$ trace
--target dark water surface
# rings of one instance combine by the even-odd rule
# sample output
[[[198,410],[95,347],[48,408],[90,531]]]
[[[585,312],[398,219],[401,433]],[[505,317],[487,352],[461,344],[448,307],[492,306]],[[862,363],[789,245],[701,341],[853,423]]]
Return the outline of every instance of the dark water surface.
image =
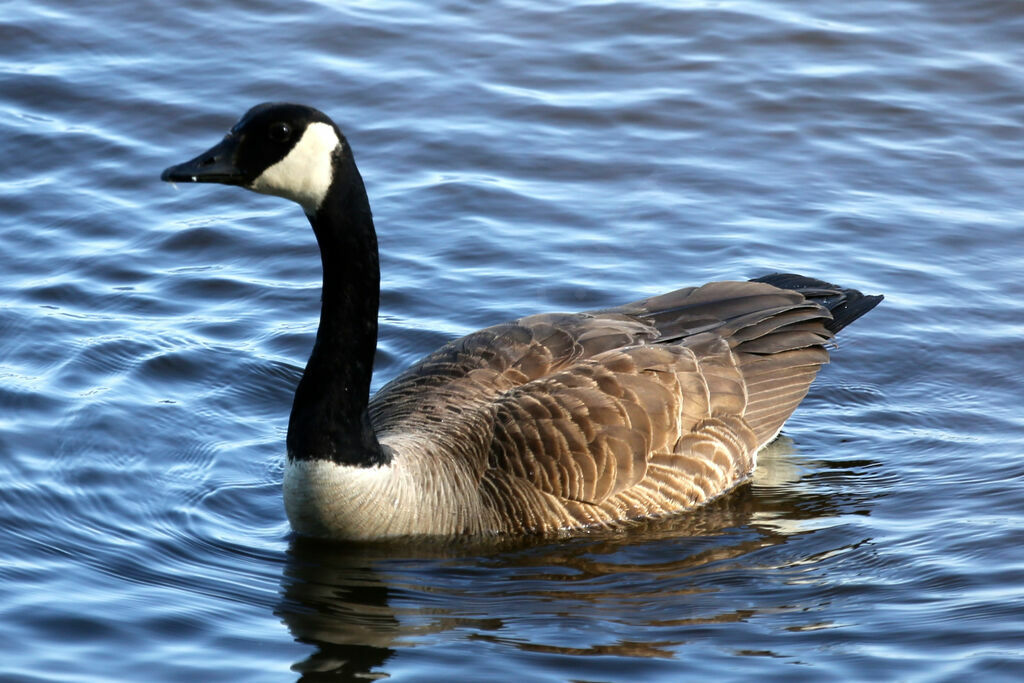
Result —
[[[285,2],[281,0],[96,3],[31,1],[0,3],[0,676],[3,680],[138,681],[343,680],[360,674],[406,680],[667,681],[712,679],[1010,680],[1024,668],[1024,242],[1024,9],[1020,1],[854,2]],[[885,303],[844,333],[837,353],[748,486],[691,515],[621,534],[506,546],[335,546],[290,537],[279,494],[290,395],[312,344],[318,310],[319,259],[310,229],[296,205],[223,187],[175,188],[157,181],[161,169],[206,149],[251,105],[266,100],[306,101],[329,112],[348,134],[369,187],[382,249],[383,295],[376,386],[453,335],[529,313],[605,306],[707,280],[794,270],[887,295]]]

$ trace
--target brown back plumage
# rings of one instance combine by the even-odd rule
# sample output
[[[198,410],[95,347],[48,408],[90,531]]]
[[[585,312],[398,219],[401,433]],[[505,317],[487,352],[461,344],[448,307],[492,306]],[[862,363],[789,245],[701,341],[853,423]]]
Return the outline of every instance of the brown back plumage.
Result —
[[[882,300],[801,276],[775,275],[749,282],[720,282],[680,290],[611,309],[572,314],[537,315],[482,330],[446,345],[385,386],[369,403],[370,418],[382,440],[399,433],[466,463],[479,485],[485,520],[479,527],[499,533],[542,533],[588,526],[610,526],[625,520],[684,510],[721,494],[751,475],[758,450],[774,438],[806,393],[820,366],[829,360],[825,346],[836,332]],[[433,477],[431,457],[420,460],[423,477]]]

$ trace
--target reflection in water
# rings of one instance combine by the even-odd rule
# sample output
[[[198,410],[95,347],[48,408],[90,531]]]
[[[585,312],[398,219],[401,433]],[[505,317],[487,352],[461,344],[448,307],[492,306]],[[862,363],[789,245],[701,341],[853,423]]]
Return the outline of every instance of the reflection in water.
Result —
[[[398,649],[444,642],[446,633],[469,630],[471,638],[527,652],[596,657],[674,658],[681,643],[696,630],[713,625],[748,621],[762,614],[806,610],[807,605],[784,604],[773,594],[723,598],[719,594],[732,583],[743,585],[765,571],[800,571],[793,584],[806,579],[808,556],[802,552],[796,570],[785,552],[765,555],[766,551],[831,525],[828,520],[844,514],[828,496],[815,494],[800,483],[801,469],[790,442],[782,438],[762,455],[762,464],[752,482],[690,515],[642,523],[626,532],[608,532],[560,540],[340,544],[293,539],[283,580],[283,598],[277,610],[297,640],[316,646],[317,652],[293,667],[308,680],[325,673],[376,677]],[[631,640],[588,625],[609,623],[659,639]],[[859,545],[864,539],[845,539],[841,547],[822,547],[816,556],[823,559]],[[806,619],[792,628],[802,631],[825,626]]]
[[[386,661],[395,652],[389,647],[400,632],[399,621],[388,603],[388,588],[373,569],[355,553],[350,554],[342,547],[296,539],[289,548],[289,561],[283,577],[283,599],[275,612],[285,621],[296,640],[317,646],[317,652],[291,667],[308,680],[321,673],[345,674],[350,677],[366,674]]]

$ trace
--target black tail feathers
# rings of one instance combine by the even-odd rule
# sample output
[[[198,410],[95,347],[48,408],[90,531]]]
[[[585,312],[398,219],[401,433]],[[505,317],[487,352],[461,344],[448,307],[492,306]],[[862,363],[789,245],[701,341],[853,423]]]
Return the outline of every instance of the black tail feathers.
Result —
[[[884,297],[880,295],[866,295],[855,289],[845,288],[816,279],[795,274],[781,273],[773,273],[750,281],[766,283],[782,289],[797,291],[807,298],[825,307],[831,312],[833,319],[825,326],[830,332],[836,333],[875,307]]]

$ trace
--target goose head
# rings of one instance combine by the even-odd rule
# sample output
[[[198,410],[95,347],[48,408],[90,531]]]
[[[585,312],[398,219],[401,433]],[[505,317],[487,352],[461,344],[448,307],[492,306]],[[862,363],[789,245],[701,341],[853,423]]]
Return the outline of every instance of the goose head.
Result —
[[[189,161],[167,168],[161,175],[161,180],[173,182],[214,183],[240,186],[259,193],[283,197],[299,204],[312,217],[322,204],[330,189],[344,156],[349,153],[343,136],[335,124],[322,112],[307,106],[282,103],[264,103],[251,108],[218,144]]]
[[[388,462],[389,455],[379,445],[367,412],[376,342],[380,276],[376,237],[366,192],[349,146],[339,129],[325,114],[313,108],[297,104],[267,103],[250,108],[218,144],[187,162],[167,168],[161,175],[162,181],[235,185],[260,193],[283,197],[299,204],[306,213],[320,247],[323,276],[320,322],[313,350],[296,391],[288,433],[288,453],[299,459],[322,459],[368,466]]]

